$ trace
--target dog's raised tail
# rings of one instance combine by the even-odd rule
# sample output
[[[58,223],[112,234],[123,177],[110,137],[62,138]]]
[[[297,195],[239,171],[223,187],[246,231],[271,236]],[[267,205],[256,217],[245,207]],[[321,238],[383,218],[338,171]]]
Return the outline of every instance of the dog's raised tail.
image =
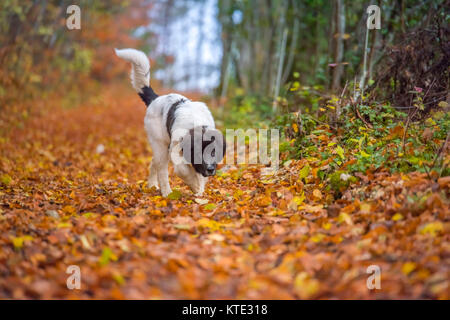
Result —
[[[150,86],[150,64],[149,60],[144,52],[134,49],[115,49],[115,52],[118,57],[123,59],[131,63],[132,67],[131,72],[131,82],[133,87],[147,106],[155,99],[158,97]]]

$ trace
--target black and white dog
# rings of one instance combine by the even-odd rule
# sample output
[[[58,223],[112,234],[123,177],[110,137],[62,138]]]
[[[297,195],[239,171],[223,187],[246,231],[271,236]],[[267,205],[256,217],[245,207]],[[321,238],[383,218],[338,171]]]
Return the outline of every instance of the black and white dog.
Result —
[[[141,51],[133,49],[115,49],[116,55],[132,64],[131,75],[132,85],[146,105],[147,110],[144,122],[146,131],[153,153],[148,182],[149,187],[160,187],[162,195],[166,197],[171,191],[168,176],[168,164],[170,159],[173,164],[175,172],[193,191],[197,195],[201,195],[204,191],[205,185],[209,176],[215,175],[217,163],[221,161],[225,153],[225,141],[220,131],[216,130],[214,120],[207,106],[201,102],[194,102],[179,94],[170,94],[159,97],[150,86],[150,63],[146,55]]]

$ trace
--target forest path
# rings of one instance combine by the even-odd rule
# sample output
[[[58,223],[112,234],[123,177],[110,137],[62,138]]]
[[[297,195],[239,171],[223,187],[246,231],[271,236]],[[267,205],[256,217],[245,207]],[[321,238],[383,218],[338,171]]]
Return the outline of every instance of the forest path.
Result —
[[[39,101],[27,112],[13,114],[8,125],[16,127],[1,142],[0,221],[0,298],[213,298],[283,299],[314,298],[449,298],[449,222],[442,223],[448,215],[448,208],[441,199],[442,192],[448,194],[449,178],[442,178],[435,184],[423,174],[393,175],[383,172],[367,177],[361,175],[361,182],[346,193],[342,199],[335,202],[317,177],[317,161],[310,159],[289,162],[273,178],[261,177],[261,166],[229,166],[209,182],[205,196],[197,199],[180,180],[171,173],[171,185],[175,191],[169,199],[163,199],[158,191],[146,189],[145,183],[151,156],[143,128],[144,107],[128,88],[110,87],[97,99],[77,108],[65,109]],[[68,290],[66,269],[72,264],[81,268],[81,290]],[[381,289],[369,290],[367,268],[370,264],[381,268]],[[421,201],[427,195],[421,206],[412,206],[413,201]]]

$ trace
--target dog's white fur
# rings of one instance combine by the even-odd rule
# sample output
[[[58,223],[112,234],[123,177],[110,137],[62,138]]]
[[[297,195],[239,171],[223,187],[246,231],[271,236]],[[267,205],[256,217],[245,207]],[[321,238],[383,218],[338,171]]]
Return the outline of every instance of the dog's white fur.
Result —
[[[201,195],[204,191],[205,185],[208,178],[196,172],[192,165],[178,161],[174,161],[172,154],[179,154],[179,150],[180,138],[192,128],[200,126],[204,126],[214,129],[215,125],[214,120],[209,110],[205,104],[200,102],[192,102],[183,96],[178,94],[168,94],[157,98],[148,106],[144,122],[146,131],[153,153],[148,182],[149,187],[160,187],[162,195],[165,197],[171,193],[171,189],[168,177],[168,166],[169,160],[173,161],[175,174],[181,178],[197,195]],[[150,87],[150,63],[145,53],[134,49],[115,49],[116,55],[132,64],[131,81],[134,88],[138,93],[142,93],[142,88],[146,86]],[[175,112],[175,120],[172,127],[172,132],[177,132],[177,135],[172,134],[172,139],[169,135],[166,128],[166,122],[169,110],[172,105],[183,98],[188,101],[179,106]]]

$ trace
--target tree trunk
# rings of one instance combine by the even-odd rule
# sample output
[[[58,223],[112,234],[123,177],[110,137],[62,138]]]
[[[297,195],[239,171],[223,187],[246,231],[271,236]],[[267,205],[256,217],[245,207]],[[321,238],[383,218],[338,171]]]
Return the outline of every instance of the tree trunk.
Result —
[[[292,37],[289,52],[288,58],[285,70],[282,79],[282,83],[286,83],[292,71],[292,68],[297,47],[298,41],[299,30],[300,26],[298,14],[299,13],[298,4],[295,0],[293,3],[294,15],[293,20],[295,21],[293,22]]]
[[[344,0],[335,0],[335,10],[334,14],[335,26],[335,31],[333,35],[334,42],[335,42],[333,58],[334,62],[336,65],[333,70],[332,77],[332,84],[331,89],[335,92],[340,88],[341,80],[343,73],[343,67],[344,43],[345,23],[345,17]]]

